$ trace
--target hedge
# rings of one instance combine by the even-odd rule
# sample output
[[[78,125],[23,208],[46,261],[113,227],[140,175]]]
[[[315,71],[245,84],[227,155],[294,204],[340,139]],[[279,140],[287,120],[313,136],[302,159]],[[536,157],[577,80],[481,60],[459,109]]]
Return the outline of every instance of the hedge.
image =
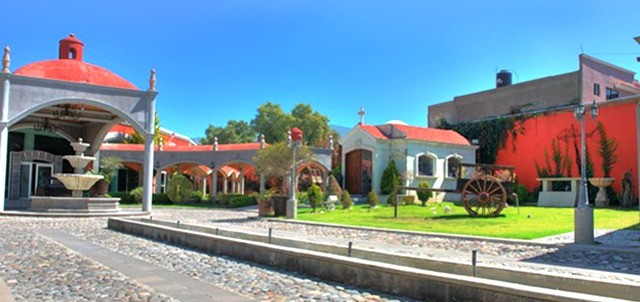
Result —
[[[246,196],[240,195],[242,196],[236,196],[229,198],[229,207],[234,208],[240,207],[249,206],[257,204],[254,196]]]

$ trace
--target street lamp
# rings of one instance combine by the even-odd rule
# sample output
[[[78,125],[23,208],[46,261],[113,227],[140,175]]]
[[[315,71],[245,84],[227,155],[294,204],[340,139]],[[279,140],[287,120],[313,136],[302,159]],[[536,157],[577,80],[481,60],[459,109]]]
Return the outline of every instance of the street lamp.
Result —
[[[286,219],[296,219],[297,215],[297,201],[295,197],[296,181],[296,149],[300,147],[302,139],[302,131],[299,129],[294,127],[288,134],[288,144],[292,149],[292,169],[291,173],[290,190],[290,197],[287,201],[286,210]]]
[[[594,229],[593,208],[589,206],[588,193],[588,189],[586,177],[586,154],[585,131],[585,106],[581,103],[574,108],[574,117],[580,122],[581,128],[581,148],[580,161],[581,165],[580,170],[580,179],[578,191],[578,204],[574,211],[574,242],[581,244],[594,244]],[[598,116],[598,106],[595,99],[590,109],[590,113],[593,120]]]

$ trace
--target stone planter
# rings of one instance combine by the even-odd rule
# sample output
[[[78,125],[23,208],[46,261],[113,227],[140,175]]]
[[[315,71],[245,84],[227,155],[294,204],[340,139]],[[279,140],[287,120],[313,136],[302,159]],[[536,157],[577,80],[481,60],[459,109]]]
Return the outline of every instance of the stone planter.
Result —
[[[407,195],[403,196],[403,198],[405,205],[413,205],[415,202],[415,197],[417,196],[411,195]]]
[[[265,199],[267,200],[262,200],[258,201],[258,214],[260,217],[269,216],[273,216],[274,214],[274,210],[272,206],[272,203],[270,199]]]
[[[104,179],[101,179],[96,182],[92,187],[90,191],[91,196],[96,196],[100,197],[106,195],[108,191],[109,185]]]
[[[595,201],[595,207],[600,208],[607,207],[609,204],[609,200],[606,194],[606,188],[612,185],[616,178],[589,178],[589,182],[594,186],[599,188]]]

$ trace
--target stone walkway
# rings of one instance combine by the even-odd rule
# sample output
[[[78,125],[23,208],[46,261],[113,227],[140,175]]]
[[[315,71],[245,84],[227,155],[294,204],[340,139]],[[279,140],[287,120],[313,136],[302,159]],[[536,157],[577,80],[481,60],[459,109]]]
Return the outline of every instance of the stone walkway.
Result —
[[[107,230],[105,218],[58,218],[0,217],[0,227],[4,231],[0,243],[0,279],[4,280],[16,301],[174,301],[178,298],[153,286],[149,279],[131,277],[124,269],[109,265],[109,261],[87,256],[39,234],[43,230],[51,230],[76,237],[109,253],[113,253],[202,282],[246,298],[261,301],[413,301],[407,298],[392,296],[265,267],[229,258],[194,251]],[[206,224],[221,228],[237,229],[264,234],[272,227],[275,236],[284,236],[313,241],[332,242],[342,245],[351,240],[358,247],[429,258],[468,262],[471,250],[478,250],[481,263],[519,269],[539,271],[555,274],[582,275],[604,280],[640,284],[640,249],[631,245],[609,249],[607,244],[586,249],[572,246],[509,243],[439,236],[429,236],[387,232],[269,221],[246,218],[257,215],[251,211],[233,211],[202,209],[155,209],[153,215],[154,219],[176,220],[187,223]],[[637,231],[624,237],[634,242]],[[569,236],[560,236],[552,240],[566,241]]]

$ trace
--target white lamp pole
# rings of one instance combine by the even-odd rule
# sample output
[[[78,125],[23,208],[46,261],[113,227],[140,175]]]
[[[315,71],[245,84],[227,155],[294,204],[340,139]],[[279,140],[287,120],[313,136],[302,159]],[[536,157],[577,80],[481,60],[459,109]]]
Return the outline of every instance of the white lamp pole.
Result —
[[[291,138],[291,131],[289,131],[289,135],[288,142],[289,140],[289,145],[292,149],[292,156],[293,154],[292,162],[292,166],[290,186],[290,198],[287,202],[286,209],[286,219],[297,219],[297,201],[295,197],[296,175],[296,149],[299,145],[299,141],[296,141]]]
[[[580,170],[580,179],[578,191],[578,204],[574,211],[574,242],[580,244],[594,244],[594,227],[593,208],[589,206],[588,193],[588,189],[586,175],[586,161],[585,108],[583,104],[578,104],[574,110],[574,115],[581,125],[581,148],[580,161],[581,165]],[[598,106],[595,99],[590,109],[592,119],[596,118],[598,114]]]

